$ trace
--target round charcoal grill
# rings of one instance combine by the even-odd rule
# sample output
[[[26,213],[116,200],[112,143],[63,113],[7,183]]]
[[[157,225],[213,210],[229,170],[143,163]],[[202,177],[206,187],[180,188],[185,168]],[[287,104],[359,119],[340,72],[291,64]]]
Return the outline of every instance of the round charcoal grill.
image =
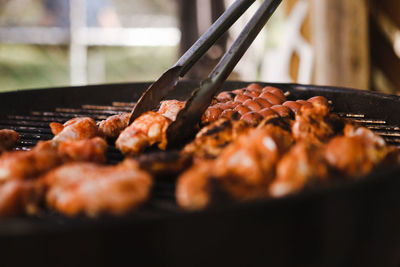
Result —
[[[12,218],[0,221],[0,266],[36,265],[67,266],[95,266],[128,264],[175,266],[251,266],[255,265],[270,266],[400,266],[400,167],[396,166],[391,169],[377,171],[365,178],[355,181],[339,182],[327,187],[316,188],[279,199],[273,199],[237,204],[225,204],[194,213],[181,212],[176,206],[174,198],[174,180],[156,181],[152,198],[146,206],[123,217],[77,218],[66,218],[58,214],[47,212],[35,217]],[[20,91],[0,94],[0,129],[7,128],[18,131],[22,138],[19,150],[29,149],[39,141],[53,138],[48,125],[51,121],[62,122],[77,116],[89,116],[99,121],[111,115],[129,111],[149,83],[132,83]],[[308,86],[291,84],[262,84],[276,86],[291,93],[288,99],[305,99],[317,95],[325,96],[333,102],[334,111],[341,116],[354,119],[382,136],[388,144],[400,146],[400,97],[343,88]],[[197,82],[183,81],[168,98],[184,100],[196,86]],[[109,163],[117,163],[123,156],[111,146],[107,155]],[[224,90],[244,88],[249,83],[239,82],[225,82]]]

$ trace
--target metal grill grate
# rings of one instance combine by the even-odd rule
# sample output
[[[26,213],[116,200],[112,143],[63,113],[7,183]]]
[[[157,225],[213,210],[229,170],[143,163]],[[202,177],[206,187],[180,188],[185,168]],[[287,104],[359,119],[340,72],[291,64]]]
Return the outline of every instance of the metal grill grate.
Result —
[[[19,115],[8,115],[0,120],[0,129],[6,128],[16,130],[21,136],[21,140],[20,144],[16,150],[30,150],[39,140],[50,140],[53,136],[49,127],[49,122],[56,122],[63,123],[72,118],[87,116],[91,117],[97,122],[107,118],[112,115],[121,114],[125,112],[130,112],[135,103],[129,102],[113,102],[111,106],[99,105],[82,105],[81,108],[65,108],[63,107],[57,108],[53,111],[33,111],[29,114]],[[400,126],[387,125],[386,121],[368,118],[362,114],[340,113],[336,113],[341,117],[351,119],[371,129],[375,132],[383,137],[388,144],[393,145],[400,146]],[[152,207],[161,210],[176,211],[176,205],[174,200],[175,182],[166,180],[164,181],[156,181],[151,202]],[[123,159],[122,154],[111,143],[107,155],[108,163],[117,163]]]

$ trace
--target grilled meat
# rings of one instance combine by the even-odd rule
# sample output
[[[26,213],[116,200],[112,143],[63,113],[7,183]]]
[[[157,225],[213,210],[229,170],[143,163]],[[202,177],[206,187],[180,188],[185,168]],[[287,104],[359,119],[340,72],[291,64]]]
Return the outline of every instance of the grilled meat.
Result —
[[[122,132],[116,141],[116,146],[123,154],[128,155],[136,155],[141,152],[147,147],[152,145],[157,144],[160,149],[165,149],[167,144],[166,131],[168,127],[171,122],[171,120],[156,112],[151,111],[143,114],[138,118],[128,127],[124,130]]]
[[[188,210],[198,210],[204,208],[210,204],[209,180],[211,171],[214,167],[212,161],[203,161],[194,165],[180,176],[177,181],[175,194],[178,205]]]
[[[274,197],[278,197],[286,195],[290,193],[298,191],[313,180],[326,180],[329,173],[328,165],[324,157],[323,146],[318,143],[314,143],[299,142],[292,147],[288,153],[284,155],[277,165],[276,176],[269,189],[269,194]]]
[[[39,182],[30,180],[26,181],[22,180],[11,180],[0,183],[0,218],[22,214],[33,214],[37,212],[38,206],[43,194],[43,186]]]
[[[0,154],[5,151],[10,150],[16,146],[19,142],[20,140],[20,136],[16,131],[8,129],[3,129],[1,130],[0,131]]]
[[[28,151],[17,151],[7,152],[3,153],[0,157],[0,181],[3,181],[13,179],[23,179],[34,178],[57,166],[61,163],[61,159],[58,154],[57,147],[53,142],[49,141],[40,141],[32,150]]]
[[[52,140],[57,143],[60,143],[66,141],[74,141],[92,138],[101,135],[95,122],[92,118],[86,117],[77,117],[79,118],[74,118],[62,124],[54,122],[50,123],[51,130],[55,136]]]
[[[82,213],[93,217],[105,213],[118,215],[130,211],[146,201],[150,196],[152,184],[152,180],[149,174],[140,169],[134,160],[128,159],[115,166],[105,166],[92,163],[77,163],[67,164],[56,169],[48,173],[44,179],[48,187],[48,191],[46,195],[46,202],[49,207],[62,213],[69,216],[74,216]]]
[[[174,121],[175,120],[177,115],[181,109],[183,109],[186,103],[187,102],[175,100],[164,100],[166,101],[162,101],[159,110],[156,112],[166,117],[172,121]]]
[[[340,132],[343,128],[343,121],[336,115],[329,112],[329,108],[325,105],[318,102],[315,102],[311,104],[303,105],[300,110],[296,115],[295,120],[292,126],[292,130],[293,136],[297,141],[304,141],[313,143],[320,142],[326,142],[336,134]]]
[[[218,156],[224,148],[238,137],[242,133],[249,129],[249,125],[244,121],[231,120],[224,118],[222,118],[202,128],[197,134],[194,140],[190,143],[184,147],[183,152],[187,153],[194,154],[196,158],[214,158]]]
[[[95,138],[76,141],[66,141],[61,143],[58,147],[58,153],[61,158],[63,162],[68,162],[77,161],[81,162],[85,161],[89,162],[106,163],[106,152],[108,147],[107,143],[103,138],[99,137],[95,137]]]
[[[113,139],[118,137],[123,130],[129,125],[130,113],[123,113],[125,114],[114,115],[109,117],[105,120],[102,121],[98,123],[99,131],[105,137]]]
[[[246,134],[241,135],[238,139],[224,150],[220,156],[216,159],[213,174],[216,178],[219,178],[226,191],[236,198],[241,200],[261,197],[266,195],[268,186],[275,176],[275,167],[280,158],[290,147],[293,143],[293,139],[288,131],[286,131],[279,127],[269,124],[262,128],[255,129],[251,130]]]
[[[383,139],[367,128],[350,125],[346,125],[344,132],[345,136],[338,136],[332,139],[327,145],[325,153],[325,156],[330,165],[341,173],[350,176],[359,177],[368,173],[384,160],[388,151]]]

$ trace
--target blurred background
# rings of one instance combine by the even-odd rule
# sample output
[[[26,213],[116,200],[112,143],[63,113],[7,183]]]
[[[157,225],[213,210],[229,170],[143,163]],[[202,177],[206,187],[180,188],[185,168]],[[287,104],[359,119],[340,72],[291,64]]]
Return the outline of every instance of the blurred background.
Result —
[[[173,64],[234,0],[18,0],[0,0],[0,91],[9,91],[19,89],[122,82],[152,81]],[[281,6],[237,66],[230,78],[234,80],[276,82],[294,82],[310,84],[343,86],[392,93],[400,93],[400,0],[283,0]],[[257,7],[259,0],[213,47],[186,77],[193,79],[202,79],[207,75],[244,26]]]

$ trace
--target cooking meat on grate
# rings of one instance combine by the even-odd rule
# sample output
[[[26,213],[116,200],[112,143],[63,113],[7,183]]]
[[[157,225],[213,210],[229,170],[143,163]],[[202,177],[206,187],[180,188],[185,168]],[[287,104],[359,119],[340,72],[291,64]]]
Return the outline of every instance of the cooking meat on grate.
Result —
[[[124,129],[129,126],[130,113],[120,114],[111,116],[104,120],[98,123],[99,130],[102,135],[108,138],[113,139],[117,138]],[[168,118],[172,121],[176,119],[176,116],[180,110],[185,106],[185,102],[176,100],[166,100],[162,101],[160,107],[157,112],[158,113]]]
[[[309,143],[301,141],[297,143],[291,148],[289,152],[284,155],[277,165],[276,176],[269,188],[269,194],[274,197],[278,197],[301,190],[305,186],[310,183],[316,181],[326,181],[329,174],[329,169],[328,164],[324,157],[323,151],[323,145],[318,143]]]
[[[76,161],[81,162],[89,162],[106,163],[106,152],[108,148],[108,144],[103,138],[99,137],[94,137],[94,138],[82,140],[74,141],[66,141],[59,144],[58,149],[58,153],[61,158],[63,162],[72,162]]]
[[[100,133],[104,136],[110,138],[117,138],[122,131],[129,125],[130,115],[130,113],[123,113],[125,114],[120,114],[111,116],[104,120],[99,122],[98,125]]]
[[[187,209],[199,209],[204,207],[209,204],[211,198],[210,193],[210,182],[213,181],[220,189],[231,197],[237,200],[245,200],[258,198],[267,196],[268,190],[268,186],[275,176],[275,166],[282,155],[289,149],[293,142],[290,132],[272,124],[268,124],[261,128],[253,129],[240,135],[234,142],[224,149],[219,157],[212,161],[200,161],[180,176],[177,181],[177,187],[176,196],[178,204]]]
[[[221,118],[205,126],[198,132],[195,138],[192,142],[188,144],[184,147],[183,152],[193,154],[197,160],[197,158],[201,159],[206,158],[215,158],[221,153],[223,149],[233,141],[242,133],[246,131],[250,128],[250,125],[244,121],[238,120],[232,120],[225,118]]]
[[[55,122],[50,123],[51,130],[55,136],[52,140],[57,143],[60,143],[66,141],[74,141],[92,138],[101,135],[95,122],[92,118],[86,117],[78,117],[70,120],[62,124]]]
[[[326,148],[325,156],[330,165],[341,173],[349,176],[358,178],[369,173],[371,171],[384,160],[389,150],[382,138],[374,133],[370,130],[364,127],[359,127],[348,124],[344,130],[344,136],[338,136],[331,139]]]
[[[46,196],[46,202],[48,207],[69,216],[74,216],[80,214],[85,214],[92,217],[102,214],[123,214],[137,207],[149,198],[153,182],[149,174],[139,168],[137,162],[131,159],[127,159],[116,166],[108,166],[91,163],[73,163],[62,166],[50,172],[43,178],[48,188]]]
[[[136,155],[141,152],[147,147],[152,145],[157,144],[160,149],[165,149],[167,144],[166,131],[171,122],[171,120],[164,116],[156,112],[150,111],[143,114],[139,117],[130,125],[125,129],[121,133],[115,143],[117,148],[125,155]]]
[[[4,129],[0,130],[0,154],[5,151],[13,149],[19,142],[20,140],[20,136],[16,131],[8,129]]]
[[[11,180],[0,183],[0,218],[22,214],[35,214],[40,201],[43,194],[43,186],[36,181],[32,180]]]

